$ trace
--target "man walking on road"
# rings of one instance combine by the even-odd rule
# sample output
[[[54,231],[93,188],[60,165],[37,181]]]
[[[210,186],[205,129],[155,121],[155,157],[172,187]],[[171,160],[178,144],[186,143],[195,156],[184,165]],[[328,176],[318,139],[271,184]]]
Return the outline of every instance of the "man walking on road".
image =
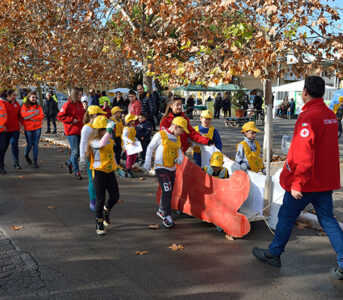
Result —
[[[319,222],[327,234],[333,247],[337,254],[338,267],[332,268],[329,272],[334,279],[343,280],[343,233],[333,214],[332,191],[340,188],[339,156],[337,134],[337,120],[334,114],[325,104],[322,97],[325,91],[325,82],[321,77],[311,76],[306,79],[302,94],[303,100],[305,104],[295,126],[293,138],[283,170],[280,176],[280,184],[285,190],[283,204],[280,209],[274,238],[268,249],[254,248],[253,255],[258,259],[273,266],[280,267],[281,263],[280,257],[290,237],[294,222],[304,208],[310,203],[314,206]]]

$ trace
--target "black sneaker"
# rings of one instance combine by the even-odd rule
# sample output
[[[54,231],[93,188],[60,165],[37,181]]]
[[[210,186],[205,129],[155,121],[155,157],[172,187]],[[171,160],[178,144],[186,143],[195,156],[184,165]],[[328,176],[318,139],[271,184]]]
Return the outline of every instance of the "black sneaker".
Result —
[[[162,220],[166,219],[165,218],[164,213],[161,208],[158,208],[158,211],[156,213],[157,217],[158,217]]]
[[[51,133],[50,130],[48,130],[44,133],[46,134]]]
[[[80,180],[82,180],[83,179],[80,173],[81,172],[78,172],[74,174],[74,178]]]
[[[67,167],[69,174],[72,174],[73,173],[72,164],[68,161],[66,161],[65,164],[66,168]]]
[[[30,158],[28,154],[26,155],[25,156],[26,161],[30,166],[32,164],[32,160]]]
[[[37,162],[37,159],[34,159],[33,166],[32,164],[33,168],[39,168],[39,166]]]
[[[7,174],[7,171],[3,168],[5,167],[0,167],[0,174]]]
[[[330,269],[330,273],[331,277],[337,280],[343,280],[343,270],[338,267],[335,267]]]
[[[255,257],[259,260],[266,263],[270,264],[271,266],[280,267],[281,267],[281,261],[280,256],[275,256],[271,254],[270,254],[268,249],[262,249],[258,247],[254,247],[252,252]]]
[[[104,228],[103,219],[96,219],[96,232],[98,235],[102,235],[106,234],[106,232]]]
[[[18,162],[19,161],[15,160],[13,166],[14,168],[18,170],[22,168],[21,167]]]
[[[110,225],[110,220],[109,216],[110,214],[110,210],[104,207],[103,216],[104,214],[104,222],[103,222],[105,227],[111,226]]]
[[[169,215],[165,217],[162,222],[165,227],[167,228],[171,228],[175,226],[175,224],[172,219],[170,215]]]
[[[57,134],[57,131],[56,130],[51,133],[53,134]]]

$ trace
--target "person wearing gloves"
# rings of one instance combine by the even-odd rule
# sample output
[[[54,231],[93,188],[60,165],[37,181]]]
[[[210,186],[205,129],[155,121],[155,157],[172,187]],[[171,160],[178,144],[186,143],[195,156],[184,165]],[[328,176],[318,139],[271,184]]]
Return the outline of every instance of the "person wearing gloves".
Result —
[[[27,143],[24,153],[27,163],[31,165],[35,168],[39,167],[37,162],[38,156],[38,146],[40,138],[43,119],[44,119],[44,115],[43,111],[41,107],[37,102],[37,96],[36,92],[30,92],[27,97],[26,103],[22,105],[21,110],[21,116],[23,120],[23,124],[25,132],[25,136]],[[29,156],[29,153],[33,147],[33,163]]]
[[[93,127],[93,122],[97,116],[106,114],[98,105],[93,105],[88,107],[83,120],[84,125],[81,130],[80,147],[80,160],[79,165],[81,170],[87,170],[88,177],[89,181],[88,186],[88,190],[90,202],[89,206],[91,211],[96,211],[96,195],[92,176],[92,172],[90,169],[90,163],[86,156],[86,150]]]
[[[130,144],[134,144],[138,141],[136,137],[136,131],[134,125],[135,124],[137,119],[138,119],[138,116],[131,114],[129,114],[125,116],[125,121],[126,125],[124,128],[122,136],[124,147]],[[133,174],[131,169],[137,159],[137,153],[129,155],[126,152],[126,176],[130,178],[134,177],[134,174]]]
[[[196,126],[194,127],[195,131],[196,131],[200,133],[204,136],[210,139],[214,144],[217,149],[221,151],[222,149],[222,142],[219,133],[211,124],[213,117],[212,113],[208,110],[203,110],[200,117],[201,124],[200,126]],[[201,151],[199,146],[195,146],[194,148],[193,146],[193,157],[196,164],[201,167]]]
[[[202,169],[209,175],[217,178],[224,179],[229,178],[229,174],[227,168],[223,167],[224,159],[224,155],[220,152],[214,152],[211,157],[209,166],[206,166]],[[224,231],[219,226],[215,226],[219,232],[220,232]]]
[[[110,226],[110,211],[119,199],[119,188],[114,171],[118,168],[114,158],[113,144],[114,143],[111,137],[113,129],[108,123],[108,119],[104,116],[97,116],[92,123],[93,127],[87,147],[87,158],[90,162],[90,168],[92,171],[96,196],[96,233],[103,236],[106,232],[104,226]],[[109,194],[109,199],[105,205],[106,193],[107,190]]]
[[[114,131],[112,137],[114,141],[114,146],[115,158],[118,166],[120,165],[120,161],[122,150],[122,139],[121,137],[123,133],[124,125],[122,120],[121,117],[123,110],[118,106],[114,106],[111,111],[112,116],[109,120],[109,122],[113,122]]]
[[[73,88],[71,93],[70,98],[62,107],[57,115],[57,119],[62,122],[63,122],[65,135],[66,135],[70,145],[71,151],[70,159],[64,163],[66,165],[70,174],[74,173],[74,177],[79,180],[82,180],[82,177],[79,171],[79,166],[78,162],[79,154],[79,149],[81,130],[83,126],[83,119],[85,111],[81,102],[82,90],[78,88]]]
[[[189,120],[182,111],[182,101],[180,97],[173,95],[167,104],[166,110],[164,115],[161,120],[160,125],[160,130],[168,129],[171,125],[174,118],[179,116],[184,118],[187,122],[187,133],[186,131],[180,136],[181,144],[181,148],[184,153],[186,152],[190,145],[189,140],[205,145],[209,145],[213,144],[212,140],[202,135],[195,130],[190,124]]]
[[[175,180],[175,169],[176,171],[175,163],[182,164],[183,156],[181,149],[181,140],[180,136],[185,133],[189,134],[188,127],[188,123],[186,119],[182,117],[175,117],[169,127],[156,133],[152,139],[147,149],[144,166],[145,171],[149,171],[151,168],[151,162],[154,151],[155,153],[155,159],[154,163],[155,173],[160,185],[162,191],[162,195],[160,205],[156,214],[162,221],[163,225],[167,228],[172,228],[175,224],[171,216],[171,203],[173,188]]]
[[[251,121],[244,124],[241,131],[245,136],[244,140],[237,145],[237,151],[235,160],[240,166],[241,170],[245,171],[249,169],[254,172],[264,171],[264,167],[263,162],[261,156],[261,148],[259,142],[255,140],[257,132],[262,132],[256,127],[255,122]]]

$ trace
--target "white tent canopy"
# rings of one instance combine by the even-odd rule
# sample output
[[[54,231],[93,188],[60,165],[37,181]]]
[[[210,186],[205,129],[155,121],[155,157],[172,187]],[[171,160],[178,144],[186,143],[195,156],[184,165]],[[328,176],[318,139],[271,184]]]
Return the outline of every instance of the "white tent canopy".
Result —
[[[296,114],[299,114],[301,111],[301,109],[304,104],[302,100],[302,91],[304,87],[304,84],[305,80],[301,80],[301,81],[294,82],[287,84],[286,84],[279,86],[272,87],[272,90],[274,94],[274,104],[273,111],[274,109],[274,114],[275,116],[275,111],[285,97],[287,97],[289,101],[292,97],[295,100],[296,104]],[[328,102],[332,99],[333,95],[337,90],[338,89],[331,86],[326,85],[325,88],[324,101]]]
[[[127,93],[131,90],[128,88],[118,88],[110,90],[109,89],[108,93],[110,96],[114,96],[117,91],[118,93],[118,91],[122,93],[123,94],[129,94]]]

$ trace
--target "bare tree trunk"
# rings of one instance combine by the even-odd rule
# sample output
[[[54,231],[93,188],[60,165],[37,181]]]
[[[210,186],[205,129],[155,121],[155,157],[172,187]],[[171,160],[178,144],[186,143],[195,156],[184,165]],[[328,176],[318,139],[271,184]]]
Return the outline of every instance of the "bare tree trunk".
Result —
[[[150,93],[152,93],[152,76],[148,76],[147,74],[149,71],[148,65],[148,61],[144,61],[143,66],[143,86],[144,84],[147,88],[147,91]]]
[[[272,185],[270,167],[271,163],[272,143],[273,142],[272,135],[272,98],[271,79],[264,79],[263,84],[266,111],[265,118],[265,128],[263,148],[263,158],[265,162],[266,173],[266,177],[264,195],[264,207],[269,207],[264,210],[264,215],[270,216],[270,209],[272,194]]]
[[[41,86],[41,82],[37,81],[39,82],[36,82],[36,84],[38,96],[40,106],[43,107],[43,99]]]

